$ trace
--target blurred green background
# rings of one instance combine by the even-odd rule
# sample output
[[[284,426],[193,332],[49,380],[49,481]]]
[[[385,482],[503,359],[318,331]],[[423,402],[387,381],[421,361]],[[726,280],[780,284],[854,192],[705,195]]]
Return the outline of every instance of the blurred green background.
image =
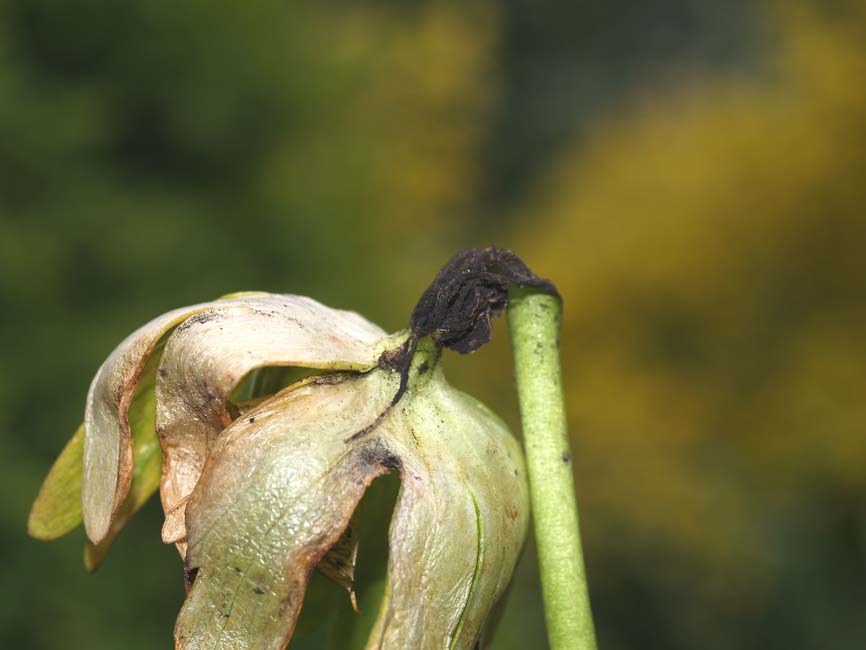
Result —
[[[159,541],[161,512],[156,499],[134,520],[97,574],[89,576],[81,564],[82,531],[49,545],[26,538],[26,512],[50,463],[79,423],[90,378],[115,344],[142,322],[172,308],[244,288],[297,293],[358,311],[393,331],[405,325],[414,302],[442,263],[458,248],[496,243],[514,248],[539,273],[558,282],[566,307],[562,347],[588,571],[601,649],[866,648],[866,12],[860,2],[670,0],[586,2],[548,0],[369,2],[0,0],[0,385],[0,558],[0,647],[21,648],[167,648],[183,594],[180,559]],[[518,430],[505,320],[490,346],[467,358],[448,353],[445,365],[453,382],[493,406]],[[494,646],[498,650],[545,647],[542,612],[531,546],[521,563]]]

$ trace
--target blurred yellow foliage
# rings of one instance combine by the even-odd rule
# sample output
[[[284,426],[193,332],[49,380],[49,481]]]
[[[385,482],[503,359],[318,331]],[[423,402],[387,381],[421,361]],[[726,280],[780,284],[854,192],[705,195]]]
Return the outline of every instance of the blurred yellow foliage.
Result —
[[[659,549],[657,572],[675,577],[683,567],[697,565],[701,591],[740,598],[757,595],[762,579],[772,579],[773,547],[763,524],[823,491],[862,495],[866,490],[866,147],[866,13],[855,11],[832,24],[805,11],[787,11],[779,17],[778,51],[772,66],[749,79],[722,78],[692,87],[680,95],[651,97],[629,113],[611,118],[560,164],[551,181],[541,191],[511,243],[542,275],[556,279],[566,303],[562,344],[579,490],[591,553],[630,552]]]

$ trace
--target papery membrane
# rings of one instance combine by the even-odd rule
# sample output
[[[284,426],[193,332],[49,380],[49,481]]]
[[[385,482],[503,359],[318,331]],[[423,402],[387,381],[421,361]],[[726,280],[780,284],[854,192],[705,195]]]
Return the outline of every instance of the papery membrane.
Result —
[[[403,487],[391,528],[387,598],[366,648],[472,648],[492,607],[507,586],[525,537],[529,512],[522,453],[504,423],[477,402],[447,385],[437,368],[429,382],[419,384],[410,394],[406,408],[399,413],[403,420],[398,443],[392,443],[396,455],[403,460]]]
[[[224,316],[271,312],[275,322],[289,321],[293,324],[284,328],[294,333],[294,340],[287,342],[291,349],[303,348],[304,342],[323,355],[316,361],[325,367],[331,362],[336,368],[343,359],[340,355],[350,349],[352,353],[348,361],[350,367],[363,365],[365,359],[370,366],[375,364],[375,355],[369,341],[382,334],[380,330],[357,315],[328,308],[308,298],[270,294],[243,294],[232,299],[201,304],[174,310],[155,319],[130,335],[117,347],[103,364],[92,382],[87,398],[83,457],[82,506],[83,518],[88,538],[97,544],[105,537],[117,512],[128,494],[133,471],[133,451],[128,414],[129,406],[147,360],[160,339],[169,331],[192,317],[198,317],[200,322]],[[247,346],[242,352],[260,366],[267,354],[255,352],[261,349],[255,340],[243,340]],[[347,332],[358,334],[361,338],[350,338],[341,344],[336,340]],[[217,357],[209,368],[220,378],[221,366]],[[213,409],[218,414],[224,411],[224,400],[214,400]],[[314,354],[310,353],[302,360],[312,362]],[[292,363],[292,359],[283,359],[276,362]],[[272,341],[265,344],[268,350],[272,350]],[[237,367],[237,359],[233,358],[231,367]],[[328,330],[328,323],[335,323],[334,327]]]
[[[389,536],[388,592],[368,643],[367,648],[472,648],[487,615],[510,578],[526,532],[528,507],[522,458],[516,442],[502,423],[477,403],[449,387],[438,370],[428,370],[369,434],[352,438],[387,408],[400,380],[396,373],[375,369],[363,375],[316,379],[277,395],[232,424],[216,444],[187,508],[188,543],[187,566],[194,583],[176,625],[177,649],[280,649],[288,644],[299,613],[309,572],[341,535],[365,489],[375,477],[386,471],[399,471],[402,486]]]
[[[249,371],[263,366],[290,365],[329,370],[367,370],[376,364],[386,332],[354,313],[334,310],[308,298],[297,296],[263,296],[251,303],[233,305],[192,317],[176,329],[167,342],[156,380],[157,427],[163,451],[163,474],[160,493],[166,515],[162,541],[169,543],[182,541],[186,536],[184,518],[185,502],[198,480],[208,454],[221,432],[232,421],[225,406],[232,391]]]

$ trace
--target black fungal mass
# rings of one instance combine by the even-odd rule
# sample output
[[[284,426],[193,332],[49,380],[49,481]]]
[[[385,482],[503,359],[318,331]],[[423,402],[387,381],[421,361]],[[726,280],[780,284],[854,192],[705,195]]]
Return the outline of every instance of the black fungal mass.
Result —
[[[559,296],[554,283],[535,275],[519,257],[510,250],[494,246],[482,249],[469,249],[458,252],[440,271],[422,295],[412,313],[410,326],[414,340],[431,336],[438,347],[446,347],[465,354],[475,351],[490,341],[492,330],[491,319],[501,313],[508,303],[508,286],[513,285]]]
[[[492,319],[497,316],[508,306],[508,286],[527,288],[561,297],[552,281],[536,276],[520,258],[509,249],[491,246],[483,249],[465,249],[454,255],[438,273],[431,284],[424,292],[413,310],[410,321],[411,336],[401,347],[384,352],[379,359],[379,367],[400,371],[400,384],[389,406],[369,425],[352,436],[346,442],[361,437],[376,427],[392,407],[398,403],[407,389],[411,362],[420,339],[431,337],[437,347],[446,347],[463,354],[471,353],[489,342],[492,334]],[[429,369],[425,363],[422,373]]]

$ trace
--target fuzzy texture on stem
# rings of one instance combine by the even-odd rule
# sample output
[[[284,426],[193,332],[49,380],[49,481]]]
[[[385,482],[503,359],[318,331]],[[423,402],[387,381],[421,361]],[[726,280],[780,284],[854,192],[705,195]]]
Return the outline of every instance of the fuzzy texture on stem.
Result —
[[[596,644],[582,551],[562,383],[559,349],[561,302],[556,296],[519,288],[510,290],[508,314],[526,458],[548,636],[552,650],[595,650]]]

